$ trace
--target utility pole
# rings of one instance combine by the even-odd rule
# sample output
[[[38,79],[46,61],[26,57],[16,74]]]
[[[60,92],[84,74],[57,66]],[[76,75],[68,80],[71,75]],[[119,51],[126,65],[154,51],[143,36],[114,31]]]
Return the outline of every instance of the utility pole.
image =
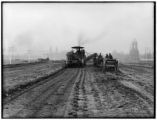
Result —
[[[146,48],[145,49],[145,56],[146,60],[150,59],[151,57],[151,51],[148,47]]]
[[[9,53],[10,54],[9,57],[10,55],[9,59],[10,57],[9,63],[12,64],[13,56],[15,48],[12,46],[9,48]]]
[[[27,52],[28,56],[28,61],[30,64],[30,59],[32,58],[30,58],[32,50],[31,52],[30,48]]]
[[[51,59],[53,53],[52,52],[52,47],[50,45],[49,50],[49,58]]]
[[[58,58],[58,47],[56,47],[55,56],[55,60],[59,59]]]

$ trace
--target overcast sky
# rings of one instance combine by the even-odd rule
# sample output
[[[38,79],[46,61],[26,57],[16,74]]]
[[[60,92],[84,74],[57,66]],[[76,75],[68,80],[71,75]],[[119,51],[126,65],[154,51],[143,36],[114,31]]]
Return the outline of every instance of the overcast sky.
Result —
[[[78,45],[78,41],[82,41],[79,43],[86,48],[87,52],[104,52],[102,53],[111,52],[114,50],[121,52],[128,53],[130,48],[131,41],[135,39],[137,40],[140,53],[144,53],[146,47],[151,49],[152,52],[153,48],[153,19],[153,3],[5,3],[3,7],[4,9],[3,17],[4,23],[3,21],[4,47],[5,51],[12,51],[11,47],[14,47],[14,51],[22,53],[30,49],[32,52],[37,51],[47,50],[51,47],[54,52],[57,46],[59,51],[66,50],[70,50],[70,47],[73,46]]]

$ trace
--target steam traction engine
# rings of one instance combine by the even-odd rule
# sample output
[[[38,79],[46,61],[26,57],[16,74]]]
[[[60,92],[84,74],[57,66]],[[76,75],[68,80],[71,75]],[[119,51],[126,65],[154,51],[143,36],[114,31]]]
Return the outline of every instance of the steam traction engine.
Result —
[[[72,47],[72,51],[68,52],[66,56],[67,56],[66,66],[69,67],[82,67],[86,65],[85,58],[86,60],[86,57],[84,47],[78,46],[74,46],[76,47]]]

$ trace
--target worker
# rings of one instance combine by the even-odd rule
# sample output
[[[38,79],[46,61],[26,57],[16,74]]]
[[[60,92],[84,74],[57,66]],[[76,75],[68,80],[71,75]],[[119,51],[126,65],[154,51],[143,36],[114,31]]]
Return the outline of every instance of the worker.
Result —
[[[109,58],[112,59],[114,58],[112,56],[110,52],[109,54]]]
[[[101,64],[103,62],[103,58],[101,54],[101,52],[98,57],[99,64]]]
[[[107,53],[105,57],[107,60],[109,57]]]
[[[76,54],[79,55],[80,53],[80,51],[78,50],[76,50]]]

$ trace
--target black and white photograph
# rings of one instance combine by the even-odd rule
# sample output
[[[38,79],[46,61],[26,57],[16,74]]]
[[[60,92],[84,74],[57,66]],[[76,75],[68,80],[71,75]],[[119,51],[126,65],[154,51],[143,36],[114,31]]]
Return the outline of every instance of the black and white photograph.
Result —
[[[155,92],[156,88],[155,75],[155,49],[156,1],[107,1],[37,1],[1,1],[1,53],[2,69],[1,74],[2,80],[1,84],[2,102],[2,118],[7,118],[11,119],[16,118],[20,119],[33,118],[155,118],[155,99],[156,97]]]

